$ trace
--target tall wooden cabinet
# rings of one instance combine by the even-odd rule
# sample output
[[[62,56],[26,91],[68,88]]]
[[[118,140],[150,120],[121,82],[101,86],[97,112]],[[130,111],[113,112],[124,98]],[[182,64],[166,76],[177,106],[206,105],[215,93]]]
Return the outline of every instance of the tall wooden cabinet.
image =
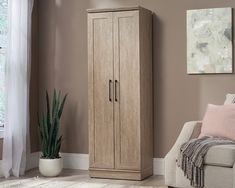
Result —
[[[91,177],[126,179],[140,180],[148,176],[152,175],[153,168],[152,164],[153,146],[153,121],[152,112],[153,108],[152,93],[152,12],[141,7],[128,8],[88,10],[88,96],[89,104],[88,109],[89,121],[89,143],[90,165],[89,172]]]

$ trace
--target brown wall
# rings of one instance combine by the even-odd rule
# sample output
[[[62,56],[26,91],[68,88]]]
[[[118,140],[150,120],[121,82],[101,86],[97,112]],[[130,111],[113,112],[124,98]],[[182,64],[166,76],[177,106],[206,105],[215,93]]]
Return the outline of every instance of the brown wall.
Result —
[[[39,66],[38,51],[39,53],[38,44],[38,1],[36,0],[34,6],[32,18],[32,53],[31,72],[30,91],[30,128],[31,152],[35,152],[39,150],[38,130],[37,120],[37,116],[39,105],[38,106],[39,98],[39,93],[38,95],[39,89],[38,85],[39,81],[39,73],[38,75],[39,70]]]
[[[154,27],[153,31],[154,75],[154,154],[155,157],[164,157],[175,141],[185,121],[201,119],[207,103],[222,104],[226,92],[235,92],[235,75],[186,75],[186,10],[189,9],[219,7],[235,7],[235,3],[230,0],[172,0],[174,1],[166,0],[38,0],[38,6],[39,64],[38,68],[39,74],[39,103],[41,109],[44,102],[44,93],[46,88],[50,91],[56,88],[70,94],[64,110],[62,125],[64,139],[62,151],[67,152],[88,153],[88,147],[87,106],[87,35],[86,8],[98,8],[140,5],[153,11],[154,13],[153,23]],[[37,144],[34,144],[32,149],[37,148]]]

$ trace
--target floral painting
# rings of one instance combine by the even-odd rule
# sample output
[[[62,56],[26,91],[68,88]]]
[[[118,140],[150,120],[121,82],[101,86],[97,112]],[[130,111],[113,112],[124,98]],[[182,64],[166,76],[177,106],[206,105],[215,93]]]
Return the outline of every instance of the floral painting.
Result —
[[[233,73],[232,58],[232,8],[215,8],[211,9],[187,10],[187,73],[192,74],[229,73]]]

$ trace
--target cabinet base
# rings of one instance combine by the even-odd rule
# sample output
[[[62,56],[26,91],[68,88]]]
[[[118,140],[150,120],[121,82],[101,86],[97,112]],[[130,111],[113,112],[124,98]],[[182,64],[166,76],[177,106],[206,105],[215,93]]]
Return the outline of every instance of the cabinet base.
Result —
[[[114,179],[118,179],[135,180],[142,180],[152,175],[153,175],[153,170],[152,168],[146,169],[142,171],[135,171],[121,170],[103,169],[99,169],[91,168],[90,167],[89,172],[90,177],[95,178],[101,178]]]

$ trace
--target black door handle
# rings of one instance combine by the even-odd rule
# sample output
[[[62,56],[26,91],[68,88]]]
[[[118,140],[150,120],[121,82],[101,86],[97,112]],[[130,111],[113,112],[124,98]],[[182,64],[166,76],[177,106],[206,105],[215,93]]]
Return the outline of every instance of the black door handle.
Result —
[[[115,102],[118,102],[117,89],[118,82],[119,81],[115,80]]]
[[[112,80],[109,80],[109,101],[112,102]]]

